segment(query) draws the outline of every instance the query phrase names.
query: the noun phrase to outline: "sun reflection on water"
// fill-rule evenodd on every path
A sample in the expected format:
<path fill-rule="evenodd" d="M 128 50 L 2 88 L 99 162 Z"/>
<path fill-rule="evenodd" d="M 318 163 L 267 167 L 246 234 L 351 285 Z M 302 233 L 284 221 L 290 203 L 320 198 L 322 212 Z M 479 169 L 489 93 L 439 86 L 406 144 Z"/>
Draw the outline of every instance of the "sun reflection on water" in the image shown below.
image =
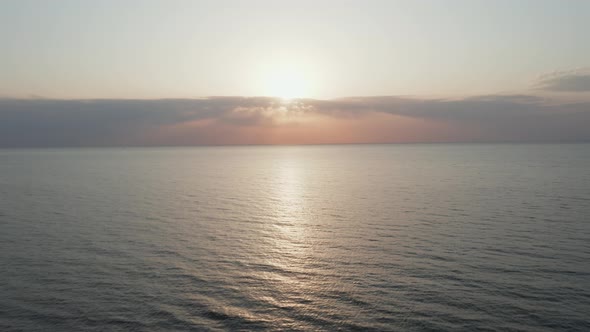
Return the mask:
<path fill-rule="evenodd" d="M 266 226 L 270 238 L 268 243 L 267 254 L 267 264 L 275 268 L 266 277 L 277 283 L 277 287 L 282 290 L 285 294 L 304 293 L 311 291 L 305 277 L 309 271 L 309 265 L 313 259 L 313 254 L 311 250 L 309 228 L 309 207 L 306 198 L 306 181 L 304 164 L 302 160 L 291 158 L 287 155 L 277 161 L 274 168 L 272 189 L 270 194 L 273 207 L 272 219 Z"/>
<path fill-rule="evenodd" d="M 293 159 L 287 158 L 279 161 L 276 170 L 276 181 L 273 187 L 274 205 L 274 216 L 275 220 L 272 224 L 275 230 L 275 250 L 287 255 L 304 254 L 304 250 L 307 248 L 306 241 L 308 209 L 305 198 L 305 183 L 304 170 L 300 161 Z"/>
<path fill-rule="evenodd" d="M 277 150 L 269 169 L 270 173 L 266 175 L 264 209 L 267 216 L 260 230 L 261 237 L 257 242 L 257 251 L 262 253 L 258 262 L 255 278 L 260 281 L 259 287 L 249 293 L 252 297 L 283 314 L 273 315 L 273 325 L 308 330 L 312 330 L 315 315 L 328 315 L 335 304 L 329 294 L 338 286 L 334 278 L 334 272 L 329 269 L 323 252 L 316 250 L 319 248 L 318 237 L 313 233 L 318 231 L 320 221 L 314 211 L 313 191 L 318 189 L 313 186 L 308 168 L 309 162 L 297 147 L 288 147 Z"/>

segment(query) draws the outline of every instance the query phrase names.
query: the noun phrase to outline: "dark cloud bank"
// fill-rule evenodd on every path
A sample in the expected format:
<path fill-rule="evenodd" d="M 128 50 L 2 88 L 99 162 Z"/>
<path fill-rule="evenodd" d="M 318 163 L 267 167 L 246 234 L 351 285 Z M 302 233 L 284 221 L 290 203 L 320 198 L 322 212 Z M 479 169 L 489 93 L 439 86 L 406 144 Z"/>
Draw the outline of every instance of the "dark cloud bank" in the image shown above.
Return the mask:
<path fill-rule="evenodd" d="M 542 76 L 538 83 L 538 87 L 543 90 L 559 92 L 590 92 L 590 69 L 580 69 L 578 70 L 556 72 Z"/>
<path fill-rule="evenodd" d="M 561 102 L 530 95 L 491 95 L 457 99 L 424 99 L 392 96 L 374 97 L 356 97 L 328 100 L 302 99 L 285 104 L 275 98 L 259 97 L 212 97 L 201 99 L 109 100 L 0 99 L 0 147 L 117 146 L 135 145 L 143 146 L 176 144 L 173 140 L 168 141 L 150 134 L 162 130 L 195 123 L 205 123 L 194 128 L 192 144 L 214 144 L 216 135 L 231 135 L 232 131 L 242 128 L 276 129 L 287 124 L 276 120 L 277 113 L 303 117 L 310 115 L 321 116 L 328 120 L 353 119 L 383 114 L 451 125 L 456 128 L 476 128 L 484 134 L 469 141 L 506 141 L 541 142 L 590 141 L 590 102 Z M 245 142 L 225 137 L 223 143 L 240 144 Z M 575 86 L 582 88 L 584 83 Z M 437 141 L 431 138 L 426 141 Z"/>

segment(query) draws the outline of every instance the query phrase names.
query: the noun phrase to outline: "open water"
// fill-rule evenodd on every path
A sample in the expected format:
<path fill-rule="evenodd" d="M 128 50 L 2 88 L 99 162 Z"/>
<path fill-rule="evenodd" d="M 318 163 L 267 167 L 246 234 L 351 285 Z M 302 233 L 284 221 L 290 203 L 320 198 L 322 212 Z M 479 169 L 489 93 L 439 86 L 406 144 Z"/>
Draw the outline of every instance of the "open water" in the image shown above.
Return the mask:
<path fill-rule="evenodd" d="M 590 331 L 590 144 L 436 144 L 432 145 L 382 145 L 238 147 L 0 150 L 0 331 L 205 331 L 209 330 L 346 331 Z"/>

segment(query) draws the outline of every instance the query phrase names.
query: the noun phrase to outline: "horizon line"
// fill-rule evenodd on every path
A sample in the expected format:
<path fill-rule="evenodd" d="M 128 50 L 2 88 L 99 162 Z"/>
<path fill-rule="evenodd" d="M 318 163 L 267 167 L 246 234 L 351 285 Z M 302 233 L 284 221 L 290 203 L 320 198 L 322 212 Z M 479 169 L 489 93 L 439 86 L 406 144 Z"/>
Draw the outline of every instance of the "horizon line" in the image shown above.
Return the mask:
<path fill-rule="evenodd" d="M 284 147 L 307 146 L 337 146 L 342 145 L 346 146 L 355 145 L 553 145 L 590 144 L 590 140 L 574 140 L 552 141 L 517 141 L 511 140 L 509 141 L 460 141 L 438 142 L 364 142 L 338 143 L 310 143 L 288 144 L 206 144 L 180 145 L 99 145 L 77 146 L 70 145 L 58 146 L 22 146 L 20 147 L 0 146 L 0 150 L 39 149 L 39 150 L 48 149 L 114 149 L 119 148 L 123 149 L 130 148 L 139 148 L 143 149 L 156 148 L 189 148 L 212 147 Z"/>

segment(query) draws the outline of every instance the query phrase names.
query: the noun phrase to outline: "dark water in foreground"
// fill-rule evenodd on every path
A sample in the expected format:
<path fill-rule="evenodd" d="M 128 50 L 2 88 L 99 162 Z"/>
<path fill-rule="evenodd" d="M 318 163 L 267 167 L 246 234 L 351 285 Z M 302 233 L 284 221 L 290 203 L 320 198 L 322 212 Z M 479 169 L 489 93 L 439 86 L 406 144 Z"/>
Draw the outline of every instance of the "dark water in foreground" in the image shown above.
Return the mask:
<path fill-rule="evenodd" d="M 590 144 L 564 145 L 401 145 L 126 149 L 0 150 L 0 331 L 128 331 L 277 330 L 436 331 L 441 330 L 590 331 Z"/>

